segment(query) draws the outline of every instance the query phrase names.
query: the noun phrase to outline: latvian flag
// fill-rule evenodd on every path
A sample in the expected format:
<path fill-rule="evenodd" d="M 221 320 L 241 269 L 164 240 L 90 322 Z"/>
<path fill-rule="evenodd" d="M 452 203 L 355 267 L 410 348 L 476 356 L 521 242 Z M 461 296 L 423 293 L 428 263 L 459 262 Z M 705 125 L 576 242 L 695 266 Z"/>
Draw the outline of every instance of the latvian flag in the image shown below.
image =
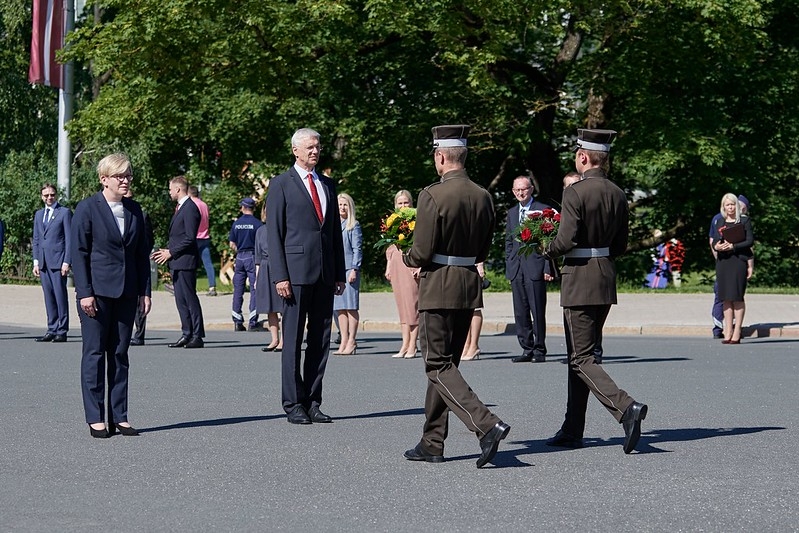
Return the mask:
<path fill-rule="evenodd" d="M 55 61 L 56 51 L 63 47 L 64 27 L 64 9 L 63 0 L 33 0 L 33 27 L 31 47 L 31 59 L 29 71 L 29 82 L 35 84 L 42 84 L 53 87 L 62 88 L 62 65 Z"/>

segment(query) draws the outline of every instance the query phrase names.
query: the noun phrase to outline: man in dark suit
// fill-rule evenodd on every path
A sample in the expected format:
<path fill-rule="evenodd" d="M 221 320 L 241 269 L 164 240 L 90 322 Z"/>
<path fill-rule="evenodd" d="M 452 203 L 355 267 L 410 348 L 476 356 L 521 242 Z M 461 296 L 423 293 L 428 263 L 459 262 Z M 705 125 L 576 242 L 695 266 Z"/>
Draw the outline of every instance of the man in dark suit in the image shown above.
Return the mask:
<path fill-rule="evenodd" d="M 122 154 L 112 154 L 99 161 L 98 172 L 103 190 L 78 203 L 72 227 L 72 251 L 75 287 L 82 337 L 81 380 L 85 417 L 94 438 L 110 437 L 118 429 L 123 435 L 130 436 L 139 434 L 128 422 L 128 378 L 129 366 L 128 349 L 137 307 L 145 316 L 150 310 L 150 283 L 149 252 L 143 214 L 138 203 L 124 197 L 133 179 L 129 158 Z M 107 375 L 111 415 L 105 427 L 105 382 Z"/>
<path fill-rule="evenodd" d="M 523 352 L 521 356 L 512 358 L 512 362 L 544 362 L 547 351 L 545 343 L 546 331 L 546 282 L 553 279 L 549 261 L 537 252 L 532 252 L 527 256 L 519 255 L 520 244 L 515 237 L 516 229 L 529 213 L 550 208 L 548 205 L 534 200 L 533 193 L 533 181 L 527 176 L 518 176 L 513 183 L 513 192 L 518 202 L 508 210 L 505 242 L 506 264 L 506 276 L 511 282 L 516 334 Z"/>
<path fill-rule="evenodd" d="M 500 441 L 507 436 L 511 426 L 504 423 L 483 404 L 462 376 L 458 368 L 475 308 L 482 307 L 481 279 L 475 264 L 485 261 L 490 248 L 495 222 L 495 215 L 490 194 L 483 188 L 471 181 L 464 167 L 467 154 L 467 137 L 470 126 L 465 125 L 433 127 L 433 157 L 440 181 L 422 190 L 418 197 L 413 247 L 403 257 L 405 264 L 413 268 L 421 267 L 418 306 L 420 317 L 420 342 L 428 381 L 425 405 L 425 422 L 421 441 L 403 454 L 408 460 L 438 463 L 444 460 L 444 442 L 448 433 L 448 417 L 450 410 L 478 437 L 481 451 L 476 465 L 479 469 L 494 458 Z"/>
<path fill-rule="evenodd" d="M 323 379 L 329 352 L 334 295 L 340 295 L 345 287 L 344 255 L 335 184 L 331 179 L 315 171 L 321 150 L 320 135 L 312 129 L 304 128 L 296 131 L 291 140 L 295 163 L 289 170 L 270 181 L 267 199 L 267 231 L 270 267 L 277 294 L 283 299 L 282 325 L 284 338 L 282 356 L 282 403 L 288 422 L 295 424 L 328 423 L 333 419 L 321 411 Z M 307 319 L 307 342 L 304 361 L 301 368 L 303 335 Z"/>
<path fill-rule="evenodd" d="M 172 348 L 201 348 L 205 345 L 203 339 L 205 335 L 202 309 L 196 291 L 196 271 L 199 260 L 199 252 L 196 241 L 196 237 L 201 217 L 198 207 L 188 196 L 188 183 L 184 176 L 178 176 L 169 181 L 169 193 L 172 200 L 177 202 L 176 210 L 170 222 L 167 248 L 158 249 L 151 257 L 159 264 L 168 263 L 174 288 L 175 301 L 180 317 L 182 335 L 177 341 L 168 345 Z"/>
<path fill-rule="evenodd" d="M 48 325 L 46 335 L 35 339 L 38 342 L 66 342 L 69 325 L 69 313 L 67 291 L 67 277 L 70 267 L 70 232 L 72 217 L 71 209 L 59 205 L 56 199 L 57 191 L 54 185 L 46 184 L 41 188 L 42 199 L 45 204 L 45 208 L 38 210 L 34 216 L 33 237 L 33 272 L 36 277 L 40 277 L 44 296 Z"/>
<path fill-rule="evenodd" d="M 615 258 L 625 252 L 627 246 L 629 213 L 626 194 L 607 178 L 608 156 L 616 131 L 579 129 L 578 134 L 578 148 L 575 155 L 576 168 L 583 179 L 564 190 L 559 231 L 544 253 L 548 257 L 565 256 L 562 272 L 561 304 L 563 308 L 565 333 L 569 340 L 568 399 L 565 421 L 555 436 L 547 441 L 548 446 L 582 448 L 588 395 L 591 391 L 623 427 L 625 434 L 623 449 L 626 454 L 635 449 L 640 437 L 640 425 L 647 413 L 647 405 L 637 402 L 618 386 L 595 360 L 594 351 L 612 304 L 617 304 Z"/>

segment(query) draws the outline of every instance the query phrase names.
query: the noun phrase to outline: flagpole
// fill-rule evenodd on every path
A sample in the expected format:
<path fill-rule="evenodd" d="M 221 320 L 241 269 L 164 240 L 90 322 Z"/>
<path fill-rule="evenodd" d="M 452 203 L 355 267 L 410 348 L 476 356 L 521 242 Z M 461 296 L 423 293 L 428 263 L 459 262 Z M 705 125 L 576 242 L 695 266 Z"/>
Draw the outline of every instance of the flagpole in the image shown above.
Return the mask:
<path fill-rule="evenodd" d="M 73 118 L 74 88 L 74 66 L 73 61 L 68 61 L 63 67 L 63 86 L 59 90 L 58 146 L 57 179 L 58 186 L 66 200 L 70 199 L 71 177 L 71 144 L 66 131 L 66 124 Z M 64 33 L 65 39 L 74 30 L 75 18 L 74 0 L 66 0 L 64 4 Z"/>

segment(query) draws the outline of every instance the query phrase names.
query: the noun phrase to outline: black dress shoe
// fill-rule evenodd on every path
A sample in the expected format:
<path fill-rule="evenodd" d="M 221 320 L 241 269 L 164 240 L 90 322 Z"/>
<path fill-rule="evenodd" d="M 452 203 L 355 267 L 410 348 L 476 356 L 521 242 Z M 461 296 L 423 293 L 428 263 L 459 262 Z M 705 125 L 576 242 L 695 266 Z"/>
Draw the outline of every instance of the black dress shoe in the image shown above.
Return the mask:
<path fill-rule="evenodd" d="M 51 342 L 56 336 L 57 335 L 51 333 L 47 333 L 43 336 L 35 339 L 36 342 Z"/>
<path fill-rule="evenodd" d="M 481 454 L 476 463 L 478 469 L 482 467 L 493 459 L 497 452 L 499 442 L 506 437 L 510 430 L 510 426 L 502 422 L 498 422 L 484 437 L 480 439 Z"/>
<path fill-rule="evenodd" d="M 67 342 L 67 336 L 65 335 L 55 335 L 52 340 L 51 342 L 56 343 Z"/>
<path fill-rule="evenodd" d="M 111 431 L 111 435 L 115 434 L 114 433 L 114 429 L 118 430 L 121 435 L 126 436 L 140 436 L 139 432 L 131 426 L 126 427 L 118 424 L 110 424 Z"/>
<path fill-rule="evenodd" d="M 417 444 L 415 448 L 404 451 L 404 457 L 409 460 L 414 461 L 421 461 L 433 463 L 440 463 L 445 461 L 443 455 L 435 455 L 428 452 L 422 448 L 421 444 Z"/>
<path fill-rule="evenodd" d="M 562 430 L 559 430 L 554 436 L 545 442 L 546 445 L 554 447 L 561 447 L 575 449 L 583 448 L 584 444 L 582 439 L 574 437 L 566 433 Z"/>
<path fill-rule="evenodd" d="M 533 361 L 533 356 L 531 355 L 523 355 L 521 356 L 513 357 L 511 360 L 512 363 L 516 363 L 531 362 Z"/>
<path fill-rule="evenodd" d="M 625 411 L 622 418 L 622 424 L 624 429 L 625 435 L 623 447 L 624 453 L 629 454 L 634 450 L 640 438 L 640 429 L 641 421 L 645 419 L 648 410 L 648 406 L 642 403 L 634 402 Z"/>
<path fill-rule="evenodd" d="M 185 346 L 189 342 L 190 338 L 184 335 L 185 336 L 181 336 L 179 340 L 174 343 L 168 344 L 168 347 L 173 348 L 181 348 Z"/>
<path fill-rule="evenodd" d="M 203 348 L 204 346 L 204 342 L 202 338 L 200 337 L 193 337 L 185 344 L 184 348 L 189 349 L 199 348 Z"/>
<path fill-rule="evenodd" d="M 111 436 L 106 428 L 104 428 L 100 430 L 95 429 L 90 426 L 89 427 L 90 431 L 90 435 L 94 438 L 108 438 Z"/>
<path fill-rule="evenodd" d="M 234 323 L 234 331 L 237 332 L 246 331 L 246 329 L 243 323 Z"/>
<path fill-rule="evenodd" d="M 132 346 L 141 346 L 145 344 L 144 340 L 132 338 L 129 344 Z"/>
<path fill-rule="evenodd" d="M 308 412 L 308 416 L 313 423 L 332 423 L 333 419 L 328 415 L 324 414 L 319 408 L 318 406 L 312 406 Z"/>
<path fill-rule="evenodd" d="M 311 420 L 305 410 L 303 406 L 297 404 L 292 410 L 287 413 L 287 419 L 289 423 L 296 424 L 312 424 Z"/>

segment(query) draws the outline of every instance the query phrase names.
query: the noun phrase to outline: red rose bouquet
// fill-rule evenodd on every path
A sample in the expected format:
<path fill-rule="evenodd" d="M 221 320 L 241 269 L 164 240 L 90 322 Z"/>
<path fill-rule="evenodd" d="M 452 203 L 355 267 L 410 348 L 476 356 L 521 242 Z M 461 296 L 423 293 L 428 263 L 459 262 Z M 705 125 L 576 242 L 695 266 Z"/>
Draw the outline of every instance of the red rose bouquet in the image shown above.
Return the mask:
<path fill-rule="evenodd" d="M 526 256 L 534 252 L 541 253 L 547 246 L 551 242 L 555 239 L 560 223 L 560 215 L 555 209 L 549 208 L 542 210 L 536 210 L 528 212 L 526 218 L 515 230 L 515 239 L 521 244 L 519 253 Z"/>

